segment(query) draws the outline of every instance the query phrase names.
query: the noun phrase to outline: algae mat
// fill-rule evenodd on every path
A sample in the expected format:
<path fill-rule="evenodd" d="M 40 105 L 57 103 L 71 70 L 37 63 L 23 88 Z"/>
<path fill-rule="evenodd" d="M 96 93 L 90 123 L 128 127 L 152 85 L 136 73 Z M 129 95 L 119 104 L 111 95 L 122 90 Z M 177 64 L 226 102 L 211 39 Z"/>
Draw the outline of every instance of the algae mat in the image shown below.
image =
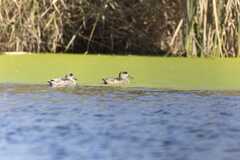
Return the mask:
<path fill-rule="evenodd" d="M 170 58 L 156 57 L 134 56 L 114 56 L 80 55 L 58 54 L 57 55 L 51 54 L 42 54 L 40 55 L 4 55 L 0 56 L 0 83 L 13 83 L 36 84 L 46 84 L 47 80 L 55 77 L 62 76 L 66 73 L 70 72 L 75 73 L 77 78 L 79 79 L 79 83 L 83 85 L 102 85 L 101 80 L 103 77 L 116 76 L 119 71 L 127 71 L 135 78 L 129 86 L 132 87 L 140 87 L 161 88 L 187 90 L 240 90 L 240 59 L 211 59 L 189 58 Z"/>

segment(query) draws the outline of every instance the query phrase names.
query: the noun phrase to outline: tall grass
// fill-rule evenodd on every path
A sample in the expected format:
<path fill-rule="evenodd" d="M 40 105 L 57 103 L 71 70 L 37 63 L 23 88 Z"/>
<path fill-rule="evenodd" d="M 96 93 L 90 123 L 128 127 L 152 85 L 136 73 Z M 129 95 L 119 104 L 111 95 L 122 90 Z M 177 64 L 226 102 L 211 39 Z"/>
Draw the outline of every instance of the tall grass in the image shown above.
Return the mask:
<path fill-rule="evenodd" d="M 58 52 L 83 52 L 88 53 L 90 52 L 127 53 L 161 54 L 163 50 L 172 55 L 180 54 L 185 54 L 188 56 L 194 56 L 205 57 L 209 56 L 222 57 L 233 57 L 240 56 L 240 0 L 133 0 L 101 0 L 97 1 L 93 0 L 43 0 L 39 1 L 33 0 L 0 0 L 0 51 Z"/>
<path fill-rule="evenodd" d="M 159 28 L 167 23 L 158 23 L 162 14 L 161 7 L 163 2 L 152 0 L 145 1 L 141 0 L 102 0 L 98 1 L 92 0 L 43 0 L 39 1 L 33 0 L 0 0 L 0 51 L 19 51 L 42 52 L 104 52 L 137 53 L 141 52 L 158 54 L 160 50 L 159 44 L 162 46 L 163 38 L 159 39 L 154 35 L 159 32 Z M 158 39 L 159 43 L 155 43 Z"/>
<path fill-rule="evenodd" d="M 240 28 L 240 1 L 238 0 L 187 0 L 187 8 L 186 25 L 186 29 L 184 29 L 186 33 L 184 39 L 185 43 L 184 47 L 186 52 L 188 56 L 207 56 L 228 57 L 232 57 L 239 56 L 240 52 L 240 38 L 239 34 Z"/>

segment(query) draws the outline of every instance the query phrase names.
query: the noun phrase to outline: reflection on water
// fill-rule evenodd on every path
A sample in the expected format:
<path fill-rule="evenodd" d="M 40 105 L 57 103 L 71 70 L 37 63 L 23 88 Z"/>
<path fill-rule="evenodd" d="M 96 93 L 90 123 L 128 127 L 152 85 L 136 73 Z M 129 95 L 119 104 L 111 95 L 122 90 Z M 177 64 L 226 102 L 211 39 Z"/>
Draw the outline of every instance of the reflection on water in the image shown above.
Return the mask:
<path fill-rule="evenodd" d="M 74 89 L 52 89 L 45 86 L 17 85 L 0 85 L 0 157 L 6 160 L 74 160 L 78 159 L 91 160 L 186 160 L 238 160 L 240 156 L 240 95 L 236 92 L 208 92 L 196 91 L 188 92 L 144 89 L 134 88 L 130 89 L 124 88 L 100 87 L 81 87 Z"/>

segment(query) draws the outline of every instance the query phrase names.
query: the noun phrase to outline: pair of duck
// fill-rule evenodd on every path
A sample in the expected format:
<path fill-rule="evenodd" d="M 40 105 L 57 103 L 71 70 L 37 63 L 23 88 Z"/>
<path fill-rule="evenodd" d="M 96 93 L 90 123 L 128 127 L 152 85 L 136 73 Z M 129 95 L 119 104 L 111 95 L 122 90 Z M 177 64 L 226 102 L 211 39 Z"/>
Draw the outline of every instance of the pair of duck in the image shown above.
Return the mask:
<path fill-rule="evenodd" d="M 71 87 L 75 87 L 77 84 L 77 78 L 72 74 L 74 73 L 70 73 L 61 78 L 57 78 L 49 80 L 48 82 L 49 86 L 53 87 L 54 88 Z M 131 81 L 128 79 L 133 79 L 133 77 L 128 74 L 129 73 L 124 71 L 119 73 L 118 77 L 114 78 L 102 78 L 103 84 L 108 85 L 122 85 L 127 84 Z"/>

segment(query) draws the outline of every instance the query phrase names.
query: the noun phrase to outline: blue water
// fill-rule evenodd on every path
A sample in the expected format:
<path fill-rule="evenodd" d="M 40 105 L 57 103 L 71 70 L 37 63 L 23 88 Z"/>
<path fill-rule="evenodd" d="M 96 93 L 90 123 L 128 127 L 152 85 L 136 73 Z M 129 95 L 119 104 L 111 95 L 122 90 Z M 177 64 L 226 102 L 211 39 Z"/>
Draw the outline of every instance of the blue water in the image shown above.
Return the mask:
<path fill-rule="evenodd" d="M 82 87 L 74 89 L 52 89 L 45 86 L 27 85 L 0 85 L 0 158 L 6 160 L 239 160 L 240 154 L 240 93 L 211 92 L 197 91 L 187 92 L 144 89 L 138 88 L 134 89 L 103 87 Z"/>

